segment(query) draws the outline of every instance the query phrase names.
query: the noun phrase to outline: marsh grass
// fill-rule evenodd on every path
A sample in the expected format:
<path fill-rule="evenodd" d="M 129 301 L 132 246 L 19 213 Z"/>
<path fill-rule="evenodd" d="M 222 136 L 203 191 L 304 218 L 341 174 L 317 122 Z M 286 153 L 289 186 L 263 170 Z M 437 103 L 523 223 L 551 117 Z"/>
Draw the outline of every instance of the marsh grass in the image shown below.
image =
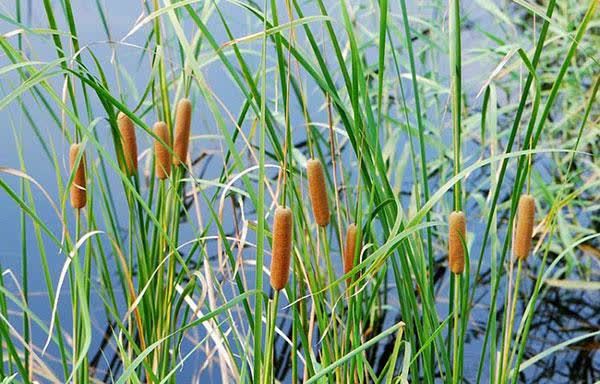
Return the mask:
<path fill-rule="evenodd" d="M 346 383 L 351 382 L 514 382 L 527 379 L 536 365 L 558 352 L 599 335 L 597 330 L 583 331 L 532 355 L 532 328 L 551 282 L 566 289 L 597 290 L 598 262 L 580 247 L 596 247 L 595 218 L 599 181 L 595 162 L 598 124 L 597 95 L 599 84 L 597 1 L 568 1 L 564 8 L 552 0 L 536 5 L 522 0 L 509 5 L 479 0 L 476 9 L 489 17 L 483 21 L 471 14 L 474 8 L 457 0 L 408 7 L 405 0 L 370 2 L 278 1 L 248 2 L 142 1 L 139 18 L 122 34 L 114 35 L 113 8 L 99 0 L 92 3 L 105 40 L 89 42 L 80 34 L 77 4 L 47 0 L 35 12 L 42 22 L 27 19 L 30 4 L 19 0 L 1 6 L 0 66 L 0 111 L 12 127 L 16 160 L 0 167 L 2 197 L 18 208 L 18 242 L 17 257 L 3 258 L 0 282 L 0 375 L 5 381 L 157 383 L 181 381 Z M 524 193 L 537 196 L 537 218 L 523 223 L 518 201 Z M 446 219 L 451 211 L 461 211 L 458 233 Z M 531 256 L 509 252 L 533 240 Z M 33 304 L 32 284 L 42 291 L 41 306 Z M 32 48 L 49 43 L 53 55 Z M 272 290 L 264 278 L 270 272 Z"/>

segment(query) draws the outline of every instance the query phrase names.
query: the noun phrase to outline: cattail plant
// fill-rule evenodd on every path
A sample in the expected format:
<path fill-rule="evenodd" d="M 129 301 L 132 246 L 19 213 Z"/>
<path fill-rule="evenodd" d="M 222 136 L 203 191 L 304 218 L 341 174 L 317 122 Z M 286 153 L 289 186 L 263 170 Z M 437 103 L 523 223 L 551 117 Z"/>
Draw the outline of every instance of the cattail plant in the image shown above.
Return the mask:
<path fill-rule="evenodd" d="M 75 164 L 81 150 L 81 144 L 72 144 L 69 151 L 70 169 L 74 174 L 73 181 L 70 187 L 70 201 L 73 208 L 80 209 L 84 207 L 87 201 L 86 194 L 86 182 L 85 159 L 85 154 L 82 155 L 75 171 L 74 170 Z"/>
<path fill-rule="evenodd" d="M 464 270 L 464 266 L 465 262 L 464 257 L 464 249 L 463 242 L 466 241 L 466 222 L 464 213 L 461 211 L 453 211 L 449 217 L 449 240 L 448 244 L 449 250 L 449 265 L 453 274 L 461 274 Z"/>
<path fill-rule="evenodd" d="M 119 112 L 117 120 L 120 134 L 124 157 L 126 174 L 130 176 L 134 175 L 138 169 L 138 161 L 137 156 L 138 152 L 134 125 L 131 119 L 127 115 L 122 112 Z"/>
<path fill-rule="evenodd" d="M 289 270 L 292 245 L 292 233 L 293 227 L 292 212 L 289 208 L 283 207 L 277 207 L 274 214 L 273 231 L 272 257 L 271 262 L 271 271 L 270 282 L 273 289 L 278 291 L 284 288 L 287 283 L 289 276 Z"/>
<path fill-rule="evenodd" d="M 162 180 L 166 179 L 170 175 L 171 169 L 171 156 L 167 146 L 170 146 L 170 139 L 167 125 L 163 122 L 157 122 L 154 126 L 154 134 L 167 144 L 166 146 L 156 139 L 154 144 L 155 158 L 155 172 L 157 177 Z"/>
<path fill-rule="evenodd" d="M 353 223 L 348 226 L 346 233 L 346 240 L 343 258 L 344 258 L 344 272 L 345 274 L 352 270 L 354 266 L 354 260 L 357 241 L 357 225 Z"/>
<path fill-rule="evenodd" d="M 174 154 L 173 161 L 173 165 L 177 166 L 186 161 L 188 152 L 190 137 L 191 114 L 192 108 L 190 100 L 184 97 L 177 105 L 175 123 Z"/>
<path fill-rule="evenodd" d="M 328 225 L 330 218 L 330 214 L 327 193 L 324 170 L 321 162 L 317 159 L 311 159 L 307 161 L 307 174 L 310 200 L 312 204 L 313 212 L 316 221 L 319 226 L 324 227 Z"/>
<path fill-rule="evenodd" d="M 516 233 L 515 234 L 513 251 L 515 256 L 520 260 L 525 260 L 529 254 L 531 249 L 535 210 L 535 199 L 530 195 L 522 195 L 519 200 L 517 215 Z"/>

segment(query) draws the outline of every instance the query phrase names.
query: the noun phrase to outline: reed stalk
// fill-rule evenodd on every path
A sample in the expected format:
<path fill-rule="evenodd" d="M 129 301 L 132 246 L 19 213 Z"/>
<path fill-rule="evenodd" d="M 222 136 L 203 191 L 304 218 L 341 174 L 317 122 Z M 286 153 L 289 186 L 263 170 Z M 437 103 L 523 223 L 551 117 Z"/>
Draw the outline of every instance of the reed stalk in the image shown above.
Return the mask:
<path fill-rule="evenodd" d="M 453 341 L 452 345 L 453 355 L 453 383 L 457 383 L 459 379 L 460 365 L 461 358 L 459 355 L 459 321 L 461 305 L 461 291 L 460 287 L 461 277 L 465 267 L 466 229 L 466 219 L 463 211 L 453 211 L 449 217 L 449 238 L 448 242 L 449 264 L 450 269 L 455 278 L 453 289 L 453 302 L 454 306 L 453 313 Z"/>

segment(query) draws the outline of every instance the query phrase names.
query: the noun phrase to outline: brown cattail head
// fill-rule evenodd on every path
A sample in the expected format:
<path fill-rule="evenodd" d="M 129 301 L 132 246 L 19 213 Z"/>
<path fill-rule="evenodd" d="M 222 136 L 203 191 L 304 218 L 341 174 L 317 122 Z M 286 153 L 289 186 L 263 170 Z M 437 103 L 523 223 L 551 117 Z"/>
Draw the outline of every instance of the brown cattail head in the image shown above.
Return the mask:
<path fill-rule="evenodd" d="M 352 270 L 354 263 L 356 248 L 357 243 L 359 243 L 357 236 L 357 225 L 353 223 L 348 226 L 346 233 L 346 240 L 344 252 L 344 272 L 345 274 Z M 350 281 L 350 279 L 347 280 Z"/>
<path fill-rule="evenodd" d="M 531 249 L 535 212 L 535 199 L 530 195 L 522 195 L 519 200 L 517 216 L 517 223 L 514 241 L 514 253 L 517 258 L 523 260 L 527 258 Z"/>
<path fill-rule="evenodd" d="M 138 154 L 135 130 L 134 125 L 130 118 L 122 112 L 120 112 L 117 119 L 119 129 L 121 138 L 121 143 L 123 150 L 126 172 L 130 176 L 135 174 L 138 169 L 138 163 L 137 154 Z"/>
<path fill-rule="evenodd" d="M 270 281 L 272 288 L 278 291 L 284 288 L 288 281 L 292 244 L 292 231 L 293 227 L 292 212 L 289 208 L 282 207 L 278 207 L 275 211 L 273 226 L 273 239 L 272 248 L 271 271 Z"/>
<path fill-rule="evenodd" d="M 81 148 L 81 144 L 72 144 L 69 151 L 70 169 L 72 173 L 74 172 L 73 180 L 70 189 L 70 199 L 72 207 L 78 209 L 83 208 L 86 204 L 86 182 L 85 159 L 85 154 L 82 155 L 78 164 L 76 164 Z M 77 166 L 76 170 L 73 169 Z"/>
<path fill-rule="evenodd" d="M 167 147 L 157 140 L 156 139 L 154 144 L 155 158 L 155 172 L 157 177 L 162 180 L 168 177 L 171 171 L 171 155 L 168 149 L 170 142 L 169 134 L 167 125 L 163 122 L 157 122 L 154 126 L 154 134 L 167 144 Z"/>
<path fill-rule="evenodd" d="M 324 170 L 320 161 L 316 159 L 311 159 L 307 161 L 307 174 L 310 200 L 312 204 L 313 212 L 316 221 L 319 226 L 323 227 L 328 225 L 330 218 L 330 214 L 327 193 Z"/>
<path fill-rule="evenodd" d="M 190 131 L 191 119 L 192 105 L 189 99 L 184 98 L 180 100 L 177 105 L 175 123 L 174 155 L 173 160 L 173 164 L 177 166 L 182 163 L 186 163 L 190 138 Z"/>
<path fill-rule="evenodd" d="M 461 211 L 455 211 L 450 214 L 449 219 L 449 265 L 452 272 L 456 274 L 461 274 L 464 270 L 464 266 L 465 262 L 464 257 L 464 248 L 463 243 L 466 242 L 466 221 L 464 213 Z"/>

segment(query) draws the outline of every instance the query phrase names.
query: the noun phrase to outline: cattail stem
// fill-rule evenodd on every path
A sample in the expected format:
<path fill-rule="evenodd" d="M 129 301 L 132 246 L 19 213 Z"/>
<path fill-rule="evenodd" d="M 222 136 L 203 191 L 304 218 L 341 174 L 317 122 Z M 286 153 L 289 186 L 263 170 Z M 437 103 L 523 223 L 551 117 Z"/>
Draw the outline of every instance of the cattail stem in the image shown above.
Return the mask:
<path fill-rule="evenodd" d="M 506 330 L 503 339 L 501 369 L 500 373 L 501 381 L 499 382 L 507 382 L 508 376 L 510 370 L 509 368 L 511 364 L 513 353 L 511 353 L 509 359 L 509 353 L 512 342 L 512 336 L 515 322 L 516 308 L 520 286 L 520 277 L 522 270 L 523 259 L 518 259 L 516 276 L 514 289 L 512 295 L 508 295 L 506 306 L 509 310 L 506 317 Z M 512 278 L 513 269 L 511 264 L 510 273 Z M 518 348 L 518 343 L 515 343 L 515 349 Z M 509 291 L 510 289 L 510 283 L 509 285 Z"/>
<path fill-rule="evenodd" d="M 464 254 L 465 254 L 464 243 L 466 240 L 466 221 L 464 213 L 461 211 L 453 211 L 449 217 L 449 239 L 448 243 L 449 251 L 449 262 L 450 270 L 455 274 L 461 274 L 464 270 L 465 259 Z"/>
<path fill-rule="evenodd" d="M 515 234 L 513 251 L 515 256 L 520 260 L 525 260 L 528 256 L 531 250 L 533 229 L 535 214 L 535 199 L 530 195 L 522 195 L 519 200 L 517 216 L 516 232 Z"/>
<path fill-rule="evenodd" d="M 265 356 L 265 360 L 267 363 L 264 374 L 264 383 L 270 383 L 274 382 L 274 366 L 275 342 L 277 314 L 279 296 L 280 290 L 275 290 L 273 298 L 269 303 L 269 307 L 270 311 L 268 319 L 268 328 L 266 337 L 267 343 L 267 350 Z"/>
<path fill-rule="evenodd" d="M 163 122 L 157 122 L 154 126 L 154 134 L 168 145 L 166 146 L 156 139 L 154 144 L 155 160 L 155 172 L 157 177 L 162 180 L 166 179 L 170 175 L 171 169 L 171 155 L 168 149 L 170 145 L 170 140 L 167 125 Z"/>
<path fill-rule="evenodd" d="M 69 151 L 70 169 L 72 173 L 74 172 L 73 181 L 70 187 L 70 201 L 73 208 L 80 209 L 84 207 L 87 201 L 86 188 L 85 154 L 82 152 L 81 159 L 77 165 L 76 162 L 82 149 L 80 144 L 72 144 Z M 74 171 L 74 166 L 77 166 L 76 170 Z"/>
<path fill-rule="evenodd" d="M 453 314 L 453 344 L 453 383 L 456 384 L 459 382 L 459 378 L 461 369 L 459 355 L 459 321 L 461 308 L 461 304 L 460 285 L 462 277 L 459 273 L 455 277 L 454 291 L 453 294 L 454 295 L 453 302 L 454 307 Z"/>
<path fill-rule="evenodd" d="M 184 98 L 178 102 L 176 112 L 175 127 L 174 150 L 173 165 L 177 166 L 186 162 L 188 152 L 190 137 L 191 118 L 192 106 L 189 99 Z"/>
<path fill-rule="evenodd" d="M 357 242 L 357 225 L 353 223 L 348 226 L 346 233 L 346 242 L 345 246 L 343 260 L 344 258 L 344 274 L 346 274 L 352 270 L 354 266 L 354 262 L 357 243 L 360 243 L 360 241 Z M 349 284 L 352 279 L 347 277 L 347 283 Z"/>
<path fill-rule="evenodd" d="M 319 226 L 324 227 L 328 225 L 330 219 L 330 215 L 324 171 L 322 164 L 318 159 L 311 159 L 307 161 L 307 174 L 310 200 L 312 205 L 315 220 Z"/>
<path fill-rule="evenodd" d="M 449 267 L 454 276 L 453 293 L 453 303 L 450 305 L 453 306 L 453 331 L 452 344 L 453 368 L 452 383 L 458 384 L 462 369 L 462 360 L 459 355 L 460 351 L 459 345 L 460 341 L 459 323 L 462 299 L 461 288 L 462 273 L 464 272 L 465 262 L 466 232 L 466 219 L 463 211 L 453 211 L 449 217 L 449 238 L 448 242 L 449 254 Z"/>
<path fill-rule="evenodd" d="M 292 239 L 293 221 L 291 208 L 283 207 L 278 207 L 275 211 L 273 226 L 273 238 L 270 282 L 273 289 L 278 291 L 284 288 L 288 281 L 292 244 Z"/>
<path fill-rule="evenodd" d="M 124 157 L 126 174 L 130 176 L 134 175 L 138 169 L 138 161 L 137 157 L 138 151 L 134 124 L 128 116 L 122 112 L 120 112 L 117 119 L 123 153 Z"/>

